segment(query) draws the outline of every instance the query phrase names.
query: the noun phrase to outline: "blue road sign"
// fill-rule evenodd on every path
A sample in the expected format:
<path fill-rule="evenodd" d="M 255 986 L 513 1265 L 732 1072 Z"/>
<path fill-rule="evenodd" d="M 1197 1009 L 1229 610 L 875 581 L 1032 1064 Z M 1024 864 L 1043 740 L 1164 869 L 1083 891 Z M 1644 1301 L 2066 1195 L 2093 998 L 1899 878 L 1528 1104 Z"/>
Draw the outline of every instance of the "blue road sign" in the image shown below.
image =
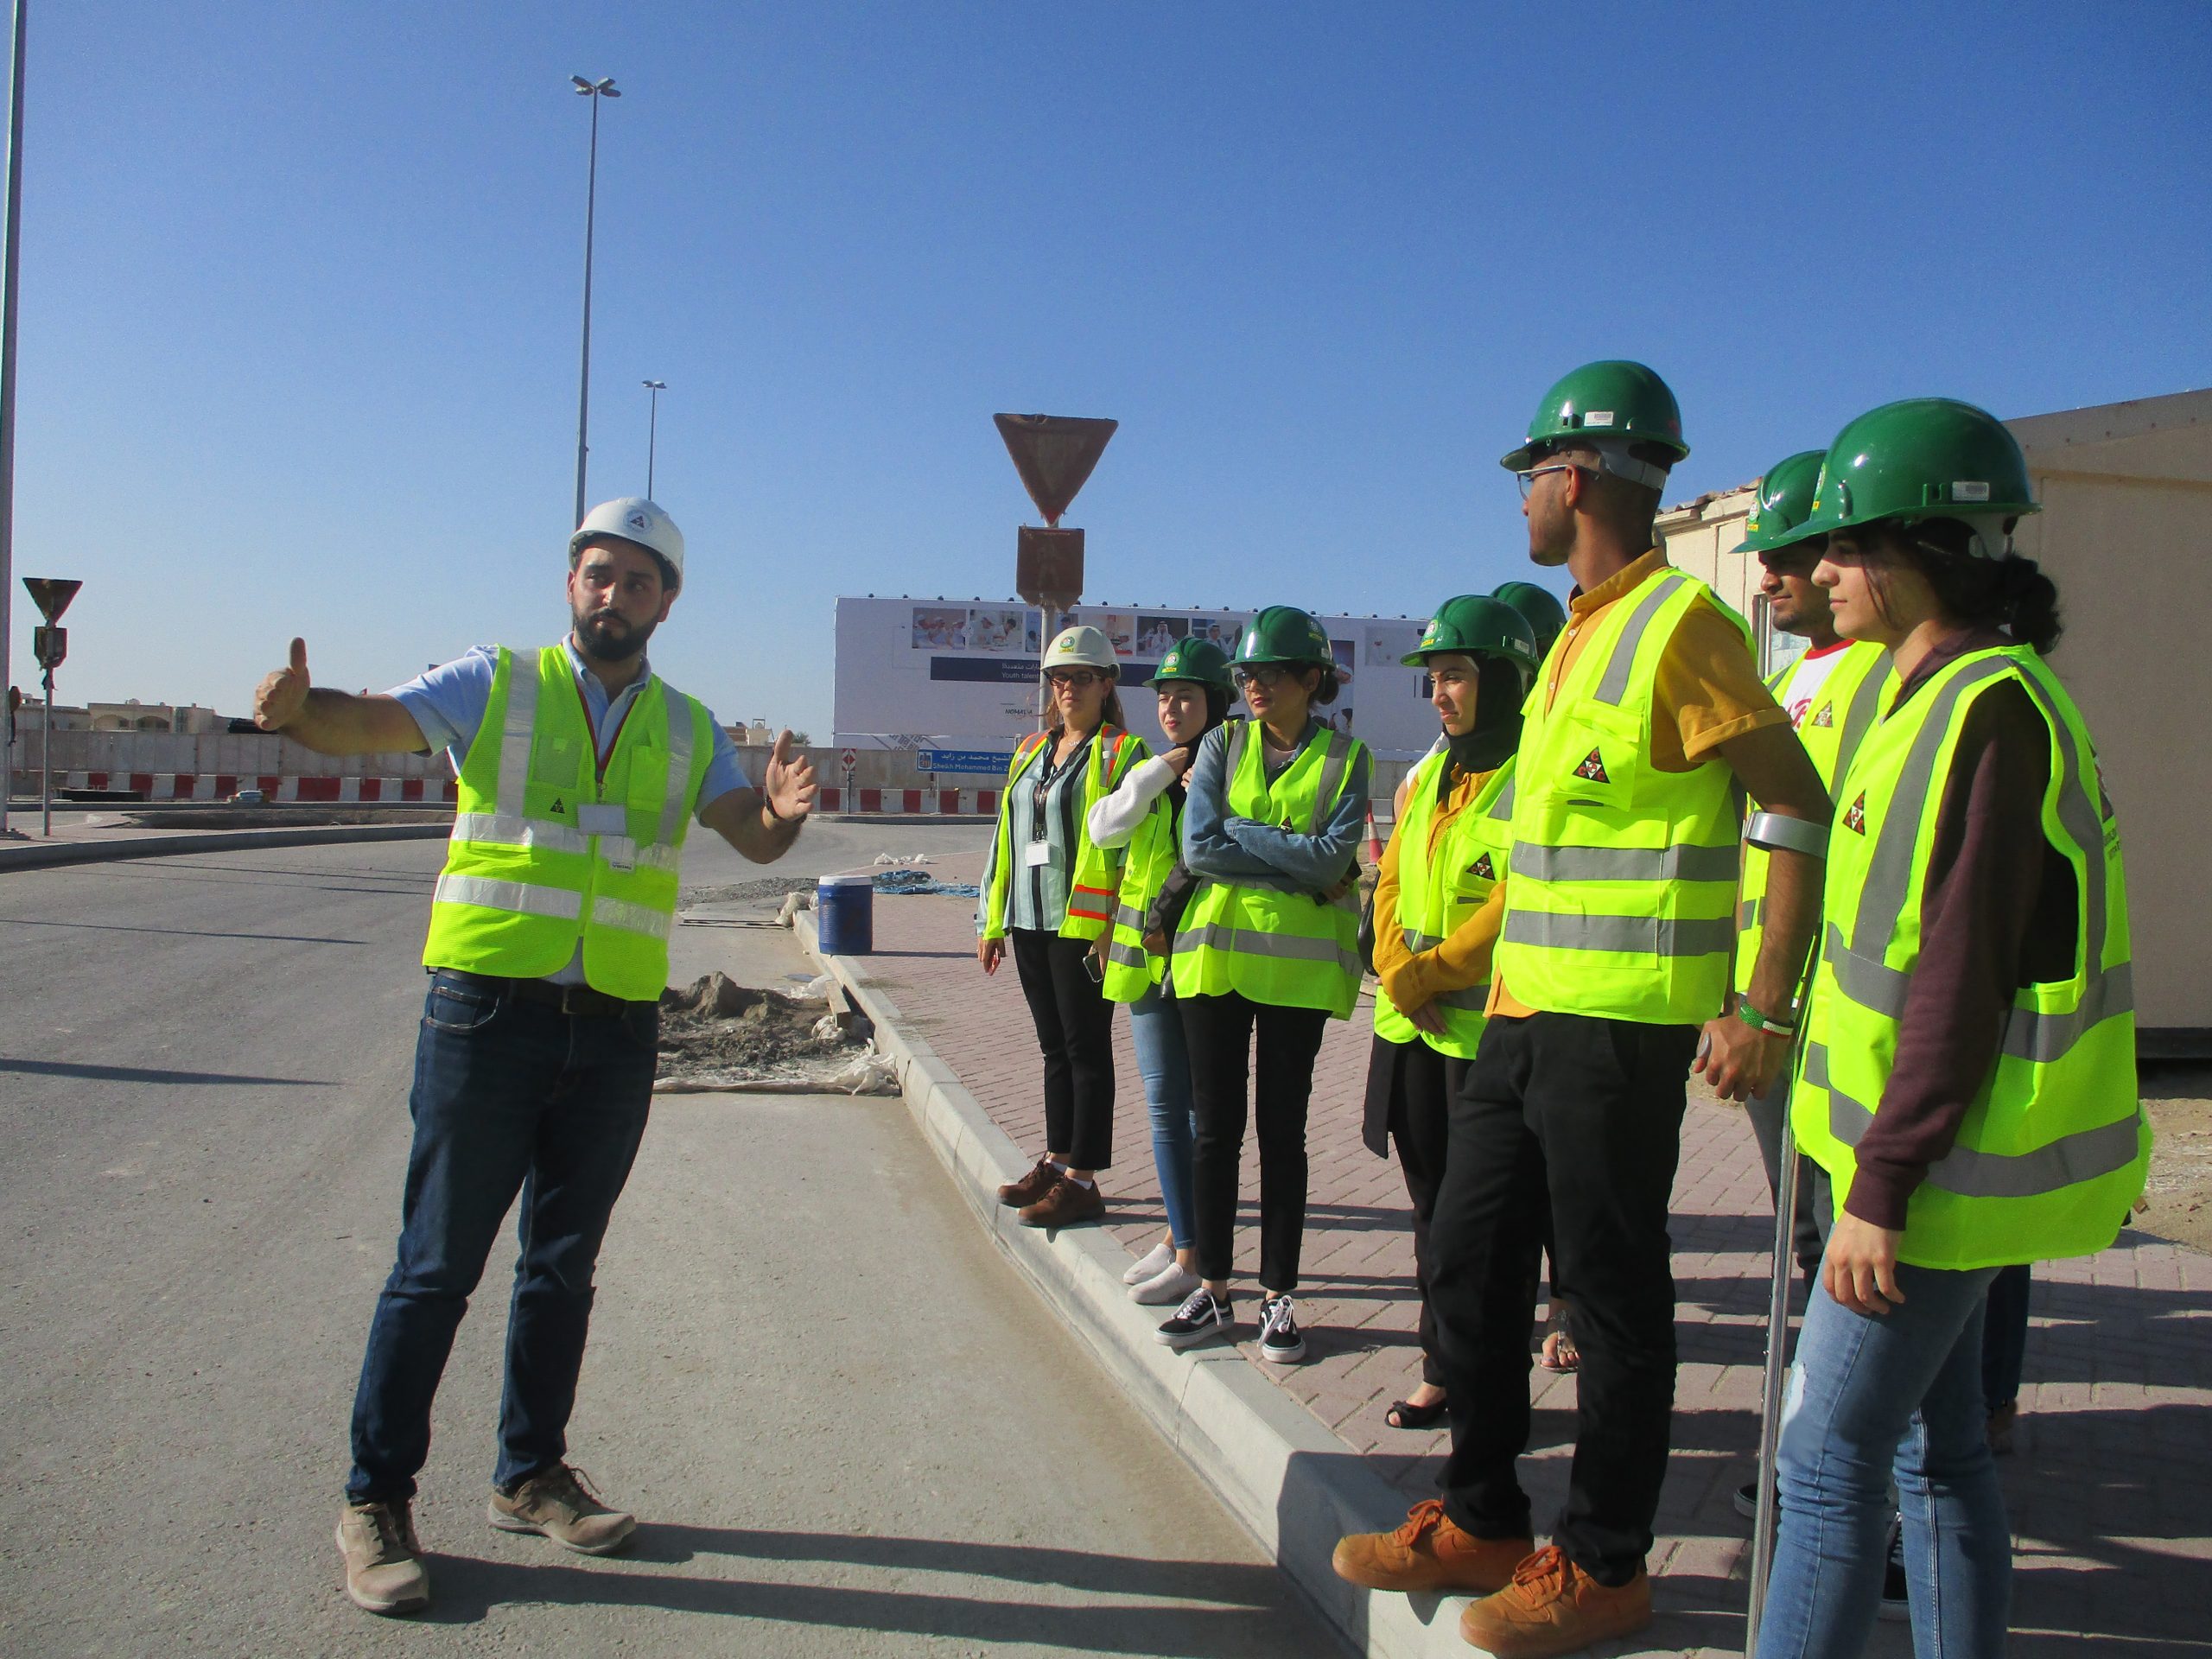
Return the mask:
<path fill-rule="evenodd" d="M 922 772 L 980 774 L 1003 776 L 1012 764 L 1012 753 L 960 750 L 917 750 L 916 766 Z"/>

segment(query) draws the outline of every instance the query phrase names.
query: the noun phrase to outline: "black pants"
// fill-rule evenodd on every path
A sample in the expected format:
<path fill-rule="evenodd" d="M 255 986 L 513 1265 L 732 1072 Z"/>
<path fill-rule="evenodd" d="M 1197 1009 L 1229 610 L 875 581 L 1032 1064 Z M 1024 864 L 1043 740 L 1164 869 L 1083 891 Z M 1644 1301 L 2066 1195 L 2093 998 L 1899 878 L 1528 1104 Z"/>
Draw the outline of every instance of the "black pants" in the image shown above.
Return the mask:
<path fill-rule="evenodd" d="M 1115 1082 L 1111 1040 L 1112 1005 L 1084 969 L 1090 944 L 1036 929 L 1011 929 L 1008 935 L 1020 982 L 1030 1008 L 1044 1060 L 1044 1094 L 1048 1151 L 1065 1154 L 1075 1170 L 1098 1170 L 1110 1166 Z"/>
<path fill-rule="evenodd" d="M 1421 1302 L 1418 1325 L 1424 1382 L 1440 1389 L 1446 1383 L 1430 1294 L 1433 1216 L 1446 1167 L 1451 1101 L 1462 1089 L 1471 1063 L 1441 1053 L 1421 1040 L 1400 1044 L 1377 1034 L 1371 1048 L 1368 1081 L 1366 1144 L 1381 1156 L 1395 1143 L 1412 1211 L 1417 1287 Z M 1526 1264 L 1532 1306 L 1537 1293 L 1537 1260 L 1532 1253 Z M 1548 1205 L 1543 1247 L 1549 1249 Z"/>
<path fill-rule="evenodd" d="M 1452 1101 L 1446 1166 L 1432 1224 L 1432 1300 L 1451 1408 L 1453 1446 L 1440 1481 L 1448 1515 L 1478 1537 L 1509 1538 L 1530 1533 L 1530 1505 L 1514 1468 L 1527 1443 L 1533 1293 L 1525 1262 L 1541 1236 L 1548 1194 L 1555 1243 L 1554 1276 L 1570 1295 L 1580 1350 L 1578 1432 L 1567 1498 L 1553 1535 L 1569 1559 L 1604 1584 L 1626 1583 L 1646 1556 L 1666 1465 L 1676 1358 L 1668 1213 L 1696 1029 L 1548 1013 L 1490 1020 L 1464 1087 Z"/>
<path fill-rule="evenodd" d="M 1257 1038 L 1256 1090 L 1253 1111 L 1261 1164 L 1261 1285 L 1270 1292 L 1287 1293 L 1297 1286 L 1307 1186 L 1306 1126 L 1313 1068 L 1328 1016 L 1325 1010 L 1262 1004 L 1231 993 L 1178 997 L 1189 1057 L 1196 1126 L 1193 1177 L 1198 1271 L 1205 1279 L 1224 1281 L 1230 1274 L 1252 1045 Z"/>

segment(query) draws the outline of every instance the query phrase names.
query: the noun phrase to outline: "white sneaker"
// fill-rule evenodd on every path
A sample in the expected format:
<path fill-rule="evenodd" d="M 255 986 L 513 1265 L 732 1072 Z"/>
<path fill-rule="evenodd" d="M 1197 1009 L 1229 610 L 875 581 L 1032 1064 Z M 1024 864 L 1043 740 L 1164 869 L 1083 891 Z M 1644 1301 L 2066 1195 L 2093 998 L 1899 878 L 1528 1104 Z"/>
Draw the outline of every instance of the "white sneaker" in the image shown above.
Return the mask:
<path fill-rule="evenodd" d="M 1199 1276 L 1181 1268 L 1171 1257 L 1166 1268 L 1156 1275 L 1133 1286 L 1128 1293 L 1132 1300 L 1141 1306 L 1179 1304 L 1202 1283 Z"/>
<path fill-rule="evenodd" d="M 1175 1255 L 1173 1246 L 1165 1241 L 1157 1243 L 1149 1252 L 1132 1264 L 1122 1275 L 1122 1281 L 1126 1285 L 1135 1286 L 1156 1278 L 1166 1269 L 1174 1265 Z"/>

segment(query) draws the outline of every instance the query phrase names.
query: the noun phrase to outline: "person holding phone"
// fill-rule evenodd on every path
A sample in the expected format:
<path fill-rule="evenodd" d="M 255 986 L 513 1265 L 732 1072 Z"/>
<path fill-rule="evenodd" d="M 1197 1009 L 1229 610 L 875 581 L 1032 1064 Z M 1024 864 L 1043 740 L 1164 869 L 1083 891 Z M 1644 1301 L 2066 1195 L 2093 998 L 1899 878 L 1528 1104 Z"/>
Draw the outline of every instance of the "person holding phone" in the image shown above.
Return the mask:
<path fill-rule="evenodd" d="M 1192 1160 L 1199 1285 L 1155 1334 L 1160 1343 L 1179 1349 L 1232 1332 L 1230 1284 L 1242 1147 L 1248 1116 L 1255 1120 L 1261 1160 L 1260 1357 L 1274 1363 L 1297 1363 L 1306 1352 L 1290 1296 L 1297 1283 L 1306 1193 L 1306 1121 L 1314 1066 L 1327 1018 L 1349 1019 L 1359 993 L 1358 918 L 1351 899 L 1369 801 L 1370 754 L 1361 741 L 1325 727 L 1313 712 L 1336 697 L 1336 669 L 1329 638 L 1309 613 L 1276 606 L 1259 613 L 1236 651 L 1235 675 L 1253 717 L 1226 721 L 1205 738 L 1186 780 L 1182 860 L 1202 880 L 1183 916 L 1170 963 L 1190 1055 L 1198 1129 Z"/>
<path fill-rule="evenodd" d="M 1026 1225 L 1055 1227 L 1098 1220 L 1105 1211 L 1096 1176 L 1110 1163 L 1115 1086 L 1110 1029 L 1113 1005 L 1103 996 L 1090 944 L 1106 930 L 1121 875 L 1120 855 L 1099 855 L 1085 829 L 1089 810 L 1148 753 L 1144 742 L 1127 731 L 1116 686 L 1118 670 L 1111 645 L 1097 628 L 1075 625 L 1057 634 L 1042 658 L 1053 724 L 1019 744 L 1008 772 L 979 897 L 977 957 L 986 975 L 995 974 L 1012 941 L 1012 954 L 1043 1055 L 1046 1149 L 1027 1174 L 998 1188 L 999 1203 L 1016 1209 Z"/>
<path fill-rule="evenodd" d="M 1142 1305 L 1178 1304 L 1198 1286 L 1192 1164 L 1196 1130 L 1186 1046 L 1168 962 L 1168 948 L 1196 880 L 1181 862 L 1179 833 L 1185 798 L 1183 782 L 1202 739 L 1225 719 L 1232 696 L 1227 655 L 1204 639 L 1174 641 L 1149 683 L 1158 696 L 1157 715 L 1172 748 L 1131 768 L 1121 788 L 1090 808 L 1086 824 L 1099 854 L 1126 848 L 1126 863 L 1111 929 L 1093 943 L 1107 1000 L 1129 1005 L 1132 1038 L 1149 1106 L 1154 1160 L 1169 1226 L 1161 1240 L 1123 1274 L 1133 1300 Z"/>

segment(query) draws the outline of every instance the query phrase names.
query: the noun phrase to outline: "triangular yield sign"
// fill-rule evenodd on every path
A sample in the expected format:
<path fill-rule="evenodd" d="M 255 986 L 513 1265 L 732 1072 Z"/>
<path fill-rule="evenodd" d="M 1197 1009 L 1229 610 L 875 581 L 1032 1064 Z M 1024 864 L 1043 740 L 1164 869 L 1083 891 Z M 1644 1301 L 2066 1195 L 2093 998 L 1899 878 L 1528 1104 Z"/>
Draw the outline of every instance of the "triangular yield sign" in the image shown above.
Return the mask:
<path fill-rule="evenodd" d="M 24 577 L 23 583 L 48 623 L 53 624 L 57 622 L 83 584 L 80 580 Z"/>
<path fill-rule="evenodd" d="M 993 417 L 1026 487 L 1049 525 L 1056 525 L 1091 473 L 1119 423 L 1112 419 L 1001 414 Z"/>

